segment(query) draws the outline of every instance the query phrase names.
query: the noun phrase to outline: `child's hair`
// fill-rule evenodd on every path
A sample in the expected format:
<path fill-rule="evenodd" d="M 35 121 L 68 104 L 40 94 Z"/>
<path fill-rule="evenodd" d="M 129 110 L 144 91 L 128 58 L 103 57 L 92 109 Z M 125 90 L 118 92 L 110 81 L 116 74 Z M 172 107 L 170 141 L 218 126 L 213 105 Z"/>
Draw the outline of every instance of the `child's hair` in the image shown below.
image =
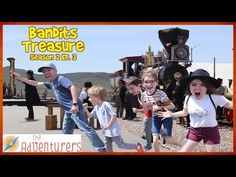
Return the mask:
<path fill-rule="evenodd" d="M 126 79 L 126 86 L 132 85 L 137 86 L 139 86 L 137 85 L 141 83 L 139 78 L 138 78 L 135 76 L 130 76 L 130 77 Z"/>
<path fill-rule="evenodd" d="M 123 85 L 125 85 L 125 81 L 122 79 L 121 79 L 117 82 L 120 83 Z"/>
<path fill-rule="evenodd" d="M 205 86 L 206 86 L 207 90 L 207 94 L 218 94 L 216 88 L 208 81 L 203 78 L 204 79 L 200 79 Z M 191 95 L 190 88 L 190 86 L 191 80 L 187 85 L 186 91 L 186 95 Z"/>
<path fill-rule="evenodd" d="M 154 70 L 152 68 L 148 68 L 143 72 L 142 76 L 141 80 L 142 79 L 143 82 L 144 80 L 144 78 L 147 77 L 152 77 L 157 83 L 158 81 L 158 77 Z"/>
<path fill-rule="evenodd" d="M 98 97 L 102 100 L 104 101 L 105 100 L 107 96 L 107 92 L 103 86 L 99 85 L 96 85 L 92 86 L 92 87 L 88 89 L 88 94 L 91 95 Z"/>

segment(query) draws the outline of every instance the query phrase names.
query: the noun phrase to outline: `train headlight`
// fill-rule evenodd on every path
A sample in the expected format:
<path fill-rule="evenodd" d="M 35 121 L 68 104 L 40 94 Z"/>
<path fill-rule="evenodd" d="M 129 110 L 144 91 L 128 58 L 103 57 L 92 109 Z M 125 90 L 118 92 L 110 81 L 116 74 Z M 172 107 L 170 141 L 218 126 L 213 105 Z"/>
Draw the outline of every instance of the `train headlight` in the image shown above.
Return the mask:
<path fill-rule="evenodd" d="M 177 44 L 171 47 L 171 60 L 178 61 L 189 61 L 189 47 L 186 45 L 181 44 Z"/>

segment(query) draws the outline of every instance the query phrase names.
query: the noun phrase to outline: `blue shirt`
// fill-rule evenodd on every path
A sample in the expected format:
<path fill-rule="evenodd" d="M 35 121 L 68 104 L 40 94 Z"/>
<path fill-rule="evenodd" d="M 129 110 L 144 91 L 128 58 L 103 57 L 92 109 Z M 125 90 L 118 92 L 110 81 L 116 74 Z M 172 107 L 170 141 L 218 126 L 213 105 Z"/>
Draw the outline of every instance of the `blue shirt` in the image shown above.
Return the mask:
<path fill-rule="evenodd" d="M 63 76 L 57 76 L 57 78 L 52 82 L 44 82 L 44 84 L 48 89 L 52 89 L 56 98 L 57 102 L 64 108 L 65 112 L 70 113 L 72 112 L 70 112 L 73 102 L 72 104 L 72 99 L 71 90 L 70 92 L 69 88 L 72 84 L 72 82 L 67 78 Z M 77 102 L 78 102 L 79 109 L 83 109 L 82 103 L 78 100 Z"/>

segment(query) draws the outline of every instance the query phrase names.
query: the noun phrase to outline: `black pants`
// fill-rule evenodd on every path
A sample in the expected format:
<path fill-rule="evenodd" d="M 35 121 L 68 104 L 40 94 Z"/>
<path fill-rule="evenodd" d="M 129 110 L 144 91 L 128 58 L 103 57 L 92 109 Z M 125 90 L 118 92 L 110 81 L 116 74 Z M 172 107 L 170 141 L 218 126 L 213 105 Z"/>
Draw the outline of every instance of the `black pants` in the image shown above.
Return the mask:
<path fill-rule="evenodd" d="M 28 115 L 28 119 L 34 119 L 34 115 L 33 106 L 31 105 L 27 105 L 27 108 L 29 112 Z"/>

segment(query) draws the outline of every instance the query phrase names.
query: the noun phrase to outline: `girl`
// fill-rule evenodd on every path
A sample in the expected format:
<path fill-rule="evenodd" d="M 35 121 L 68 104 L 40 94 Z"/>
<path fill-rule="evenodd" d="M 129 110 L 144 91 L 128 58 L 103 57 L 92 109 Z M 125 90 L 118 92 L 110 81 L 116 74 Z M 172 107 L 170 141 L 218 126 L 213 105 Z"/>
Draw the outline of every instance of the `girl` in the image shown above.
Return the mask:
<path fill-rule="evenodd" d="M 183 147 L 182 146 L 181 152 L 185 152 L 192 151 L 194 147 L 196 147 L 201 140 L 203 140 L 207 152 L 214 152 L 218 151 L 218 146 L 220 143 L 220 136 L 219 131 L 218 124 L 216 120 L 216 106 L 225 107 L 233 110 L 233 103 L 222 95 L 216 95 L 216 89 L 220 86 L 220 82 L 214 78 L 210 77 L 209 73 L 202 69 L 198 69 L 191 74 L 191 76 L 183 78 L 181 82 L 184 88 L 187 88 L 186 93 L 190 96 L 186 96 L 184 103 L 183 110 L 173 113 L 167 110 L 166 112 L 159 112 L 158 115 L 165 118 L 169 117 L 176 118 L 184 116 L 190 115 L 190 128 L 188 132 L 186 137 L 187 141 Z M 233 92 L 231 88 L 231 95 Z"/>

